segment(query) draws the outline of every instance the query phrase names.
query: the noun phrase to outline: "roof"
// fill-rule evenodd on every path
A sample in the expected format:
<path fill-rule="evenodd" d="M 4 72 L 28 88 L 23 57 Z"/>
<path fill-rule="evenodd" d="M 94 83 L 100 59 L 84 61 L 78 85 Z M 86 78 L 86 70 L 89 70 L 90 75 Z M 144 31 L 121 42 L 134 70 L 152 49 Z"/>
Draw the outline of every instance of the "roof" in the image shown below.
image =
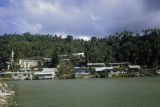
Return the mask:
<path fill-rule="evenodd" d="M 42 72 L 37 72 L 33 73 L 36 75 L 40 75 L 51 74 L 55 74 L 55 73 L 57 70 L 57 68 L 43 68 Z"/>
<path fill-rule="evenodd" d="M 101 71 L 108 70 L 112 70 L 114 68 L 112 67 L 97 67 L 96 66 L 95 71 Z"/>
<path fill-rule="evenodd" d="M 36 72 L 33 74 L 37 75 L 41 75 L 50 74 L 55 74 L 55 72 Z"/>
<path fill-rule="evenodd" d="M 11 74 L 30 74 L 32 72 L 11 72 Z"/>
<path fill-rule="evenodd" d="M 129 65 L 129 68 L 134 69 L 140 69 L 142 68 L 138 65 Z"/>
<path fill-rule="evenodd" d="M 57 68 L 43 68 L 42 72 L 56 72 L 57 70 Z"/>
<path fill-rule="evenodd" d="M 79 55 L 84 56 L 84 53 L 74 53 L 71 55 L 76 56 L 81 56 Z"/>
<path fill-rule="evenodd" d="M 2 74 L 11 74 L 13 72 L 0 72 L 0 76 Z"/>
<path fill-rule="evenodd" d="M 82 53 L 76 53 L 70 54 L 73 56 L 84 56 L 85 55 L 83 51 Z M 65 54 L 63 55 L 59 55 L 65 57 L 65 56 L 69 56 Z"/>
<path fill-rule="evenodd" d="M 87 63 L 88 66 L 95 65 L 105 65 L 105 63 Z"/>

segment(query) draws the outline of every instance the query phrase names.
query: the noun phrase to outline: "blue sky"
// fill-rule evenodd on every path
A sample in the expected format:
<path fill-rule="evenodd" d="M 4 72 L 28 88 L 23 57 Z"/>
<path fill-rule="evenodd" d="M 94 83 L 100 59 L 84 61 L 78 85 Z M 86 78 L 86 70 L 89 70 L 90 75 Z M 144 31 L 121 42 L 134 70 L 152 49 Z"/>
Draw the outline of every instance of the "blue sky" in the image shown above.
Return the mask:
<path fill-rule="evenodd" d="M 160 27 L 160 0 L 0 0 L 0 34 L 9 33 L 22 33 L 26 32 L 35 33 L 44 33 L 64 35 L 72 35 L 76 37 L 101 36 L 106 36 L 113 33 L 122 31 L 127 30 L 138 31 L 143 29 L 150 28 Z"/>

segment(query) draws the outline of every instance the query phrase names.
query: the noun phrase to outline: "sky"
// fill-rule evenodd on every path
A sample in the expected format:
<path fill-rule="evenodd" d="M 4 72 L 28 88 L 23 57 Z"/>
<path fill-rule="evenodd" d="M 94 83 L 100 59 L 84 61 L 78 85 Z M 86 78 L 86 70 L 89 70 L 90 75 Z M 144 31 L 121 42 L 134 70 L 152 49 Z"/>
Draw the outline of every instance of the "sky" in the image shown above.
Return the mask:
<path fill-rule="evenodd" d="M 73 35 L 74 37 L 85 38 L 92 36 L 96 36 L 101 37 L 106 36 L 113 33 L 122 31 L 127 30 L 136 32 L 140 31 L 144 29 L 151 28 L 160 27 L 160 0 L 0 0 L 0 34 L 9 33 L 22 33 L 26 32 L 35 33 L 49 34 L 68 35 Z"/>

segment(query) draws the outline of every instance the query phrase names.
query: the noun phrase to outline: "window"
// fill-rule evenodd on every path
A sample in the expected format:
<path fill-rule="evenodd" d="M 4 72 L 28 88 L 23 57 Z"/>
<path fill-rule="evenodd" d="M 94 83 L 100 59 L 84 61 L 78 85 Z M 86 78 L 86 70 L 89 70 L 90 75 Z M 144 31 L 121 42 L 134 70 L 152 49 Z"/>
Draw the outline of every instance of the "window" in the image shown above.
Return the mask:
<path fill-rule="evenodd" d="M 27 76 L 27 74 L 23 74 L 23 76 Z"/>
<path fill-rule="evenodd" d="M 17 74 L 14 74 L 14 76 L 17 76 Z"/>

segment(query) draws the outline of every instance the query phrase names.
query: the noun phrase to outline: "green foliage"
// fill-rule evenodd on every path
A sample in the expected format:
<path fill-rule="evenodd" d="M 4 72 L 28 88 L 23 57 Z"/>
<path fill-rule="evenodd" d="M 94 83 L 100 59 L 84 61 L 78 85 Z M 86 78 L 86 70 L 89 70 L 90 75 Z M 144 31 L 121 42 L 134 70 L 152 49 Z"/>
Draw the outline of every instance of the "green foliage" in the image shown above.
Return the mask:
<path fill-rule="evenodd" d="M 117 33 L 113 35 L 104 37 L 105 38 L 92 37 L 90 41 L 85 41 L 81 39 L 74 39 L 73 36 L 69 35 L 65 38 L 59 37 L 56 35 L 52 35 L 46 34 L 48 35 L 34 34 L 34 35 L 29 33 L 19 34 L 5 34 L 0 36 L 0 70 L 5 67 L 6 67 L 6 62 L 10 60 L 10 55 L 12 48 L 15 52 L 15 61 L 18 61 L 18 59 L 23 58 L 35 58 L 35 59 L 39 58 L 48 57 L 52 57 L 54 66 L 56 66 L 59 61 L 58 55 L 69 55 L 73 53 L 84 52 L 85 52 L 86 57 L 84 59 L 80 59 L 72 58 L 71 60 L 74 64 L 75 66 L 79 66 L 84 64 L 85 63 L 90 62 L 94 63 L 103 62 L 107 63 L 112 62 L 120 62 L 125 61 L 130 62 L 133 64 L 138 64 L 143 66 L 145 65 L 148 67 L 155 67 L 159 65 L 160 65 L 160 29 L 145 29 L 147 30 L 143 30 L 141 33 L 137 33 L 126 31 Z"/>
<path fill-rule="evenodd" d="M 73 40 L 73 36 L 69 35 L 66 37 L 66 41 L 71 42 Z"/>
<path fill-rule="evenodd" d="M 52 57 L 52 61 L 53 67 L 57 67 L 57 65 L 59 62 L 59 56 L 60 52 L 59 48 L 56 48 L 53 52 Z"/>
<path fill-rule="evenodd" d="M 74 78 L 74 74 L 75 70 L 73 64 L 72 65 L 71 61 L 66 60 L 62 60 L 58 66 L 57 70 L 58 69 L 57 77 L 61 79 L 73 79 Z"/>
<path fill-rule="evenodd" d="M 101 73 L 97 74 L 98 78 L 104 78 L 108 77 L 107 73 Z"/>

